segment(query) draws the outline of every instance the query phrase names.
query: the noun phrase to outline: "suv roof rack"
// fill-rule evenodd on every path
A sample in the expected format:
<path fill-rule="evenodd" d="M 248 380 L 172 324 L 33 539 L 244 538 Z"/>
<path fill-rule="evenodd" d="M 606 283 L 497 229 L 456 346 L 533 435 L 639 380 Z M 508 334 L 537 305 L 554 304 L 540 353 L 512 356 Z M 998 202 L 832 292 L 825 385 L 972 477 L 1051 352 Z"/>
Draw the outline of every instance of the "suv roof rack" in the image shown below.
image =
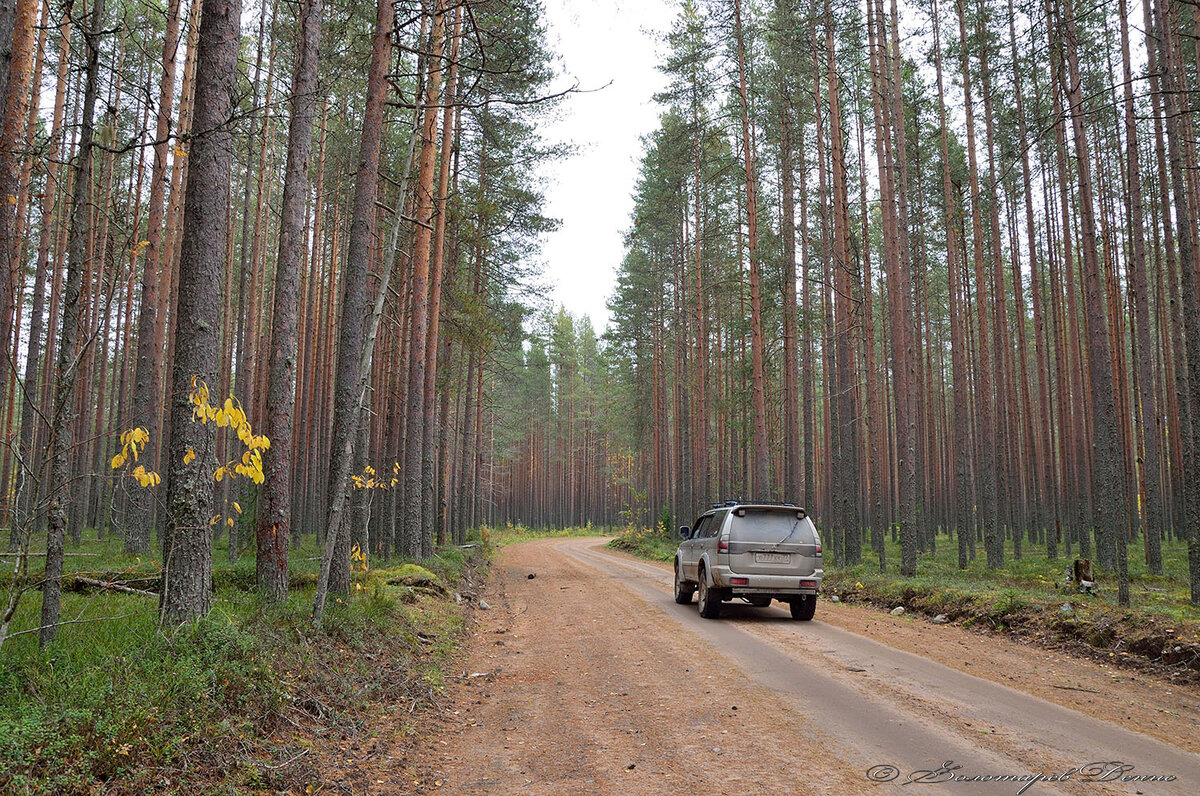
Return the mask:
<path fill-rule="evenodd" d="M 775 506 L 794 507 L 799 508 L 798 503 L 787 501 L 783 502 L 777 501 L 759 500 L 729 499 L 722 502 L 715 502 L 711 504 L 713 508 L 719 508 L 742 505 L 758 505 Z"/>

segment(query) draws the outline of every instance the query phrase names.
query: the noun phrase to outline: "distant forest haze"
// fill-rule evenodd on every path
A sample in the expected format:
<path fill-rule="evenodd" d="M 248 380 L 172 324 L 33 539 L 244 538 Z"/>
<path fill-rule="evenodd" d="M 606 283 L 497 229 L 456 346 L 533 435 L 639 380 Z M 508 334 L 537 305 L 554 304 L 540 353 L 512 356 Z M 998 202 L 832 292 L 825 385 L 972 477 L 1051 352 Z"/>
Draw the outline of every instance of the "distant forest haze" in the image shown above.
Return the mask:
<path fill-rule="evenodd" d="M 674 527 L 725 498 L 797 501 L 815 517 L 835 564 L 854 564 L 870 549 L 886 569 L 885 539 L 900 541 L 899 572 L 912 576 L 935 544 L 955 544 L 963 569 L 980 551 L 992 569 L 1023 555 L 1094 558 L 1129 604 L 1128 550 L 1161 575 L 1163 540 L 1187 541 L 1192 603 L 1200 604 L 1200 270 L 1197 254 L 1200 6 L 1168 0 L 1077 4 L 1071 0 L 685 0 L 662 43 L 661 124 L 645 141 L 607 330 L 548 303 L 539 286 L 539 241 L 556 226 L 538 167 L 573 153 L 538 134 L 575 88 L 556 64 L 539 0 L 0 0 L 0 348 L 0 520 L 14 561 L 0 643 L 22 593 L 41 591 L 41 643 L 55 640 L 66 551 L 86 537 L 120 537 L 127 552 L 162 557 L 161 620 L 182 623 L 210 612 L 213 557 L 254 551 L 256 588 L 268 603 L 288 597 L 289 549 L 314 536 L 322 553 L 312 616 L 352 588 L 351 568 L 377 558 L 425 558 L 481 525 Z"/>

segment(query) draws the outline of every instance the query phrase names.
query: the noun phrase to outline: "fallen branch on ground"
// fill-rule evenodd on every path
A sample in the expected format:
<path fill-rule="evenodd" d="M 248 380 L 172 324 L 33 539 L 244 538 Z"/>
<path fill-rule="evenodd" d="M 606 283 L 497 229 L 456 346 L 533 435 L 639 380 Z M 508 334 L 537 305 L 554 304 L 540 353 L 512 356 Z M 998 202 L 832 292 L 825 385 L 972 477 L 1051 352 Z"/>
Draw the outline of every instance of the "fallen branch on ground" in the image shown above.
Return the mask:
<path fill-rule="evenodd" d="M 76 576 L 75 580 L 80 583 L 102 589 L 143 596 L 152 597 L 156 599 L 160 597 L 159 593 L 146 590 L 136 589 L 116 583 L 108 582 L 80 576 Z"/>

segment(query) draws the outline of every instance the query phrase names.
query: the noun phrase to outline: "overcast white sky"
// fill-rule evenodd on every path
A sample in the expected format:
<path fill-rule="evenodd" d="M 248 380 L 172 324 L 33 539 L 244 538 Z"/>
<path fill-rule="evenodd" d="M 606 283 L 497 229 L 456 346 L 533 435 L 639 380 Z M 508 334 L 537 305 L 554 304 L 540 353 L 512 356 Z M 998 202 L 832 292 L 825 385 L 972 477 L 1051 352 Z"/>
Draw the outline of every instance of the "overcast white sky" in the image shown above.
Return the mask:
<path fill-rule="evenodd" d="M 561 120 L 541 131 L 550 140 L 575 142 L 579 153 L 547 168 L 546 214 L 562 219 L 561 229 L 547 237 L 543 251 L 555 306 L 562 304 L 572 313 L 589 315 L 598 332 L 604 330 L 609 315 L 605 304 L 615 285 L 615 273 L 623 254 L 622 233 L 628 226 L 642 137 L 656 128 L 659 110 L 651 98 L 666 85 L 658 65 L 656 34 L 669 28 L 678 10 L 677 0 L 545 0 L 551 48 L 560 54 L 562 71 L 586 90 L 612 84 L 600 91 L 574 95 L 566 101 Z"/>

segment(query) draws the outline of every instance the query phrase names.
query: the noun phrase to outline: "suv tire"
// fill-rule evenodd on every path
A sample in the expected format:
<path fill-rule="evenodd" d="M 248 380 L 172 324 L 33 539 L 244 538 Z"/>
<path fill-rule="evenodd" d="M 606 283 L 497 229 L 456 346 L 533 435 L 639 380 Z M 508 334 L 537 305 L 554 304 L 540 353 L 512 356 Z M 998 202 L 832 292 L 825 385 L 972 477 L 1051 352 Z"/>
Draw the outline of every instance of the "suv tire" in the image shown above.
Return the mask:
<path fill-rule="evenodd" d="M 719 617 L 720 613 L 721 603 L 719 590 L 709 587 L 707 580 L 707 574 L 702 566 L 698 573 L 698 609 L 701 617 L 710 619 Z"/>
<path fill-rule="evenodd" d="M 696 590 L 696 586 L 684 580 L 680 571 L 680 562 L 677 561 L 674 568 L 674 599 L 677 604 L 686 605 L 690 604 Z"/>
<path fill-rule="evenodd" d="M 803 621 L 810 621 L 815 614 L 816 600 L 816 595 L 801 595 L 793 598 L 790 604 L 791 615 L 793 619 Z"/>

